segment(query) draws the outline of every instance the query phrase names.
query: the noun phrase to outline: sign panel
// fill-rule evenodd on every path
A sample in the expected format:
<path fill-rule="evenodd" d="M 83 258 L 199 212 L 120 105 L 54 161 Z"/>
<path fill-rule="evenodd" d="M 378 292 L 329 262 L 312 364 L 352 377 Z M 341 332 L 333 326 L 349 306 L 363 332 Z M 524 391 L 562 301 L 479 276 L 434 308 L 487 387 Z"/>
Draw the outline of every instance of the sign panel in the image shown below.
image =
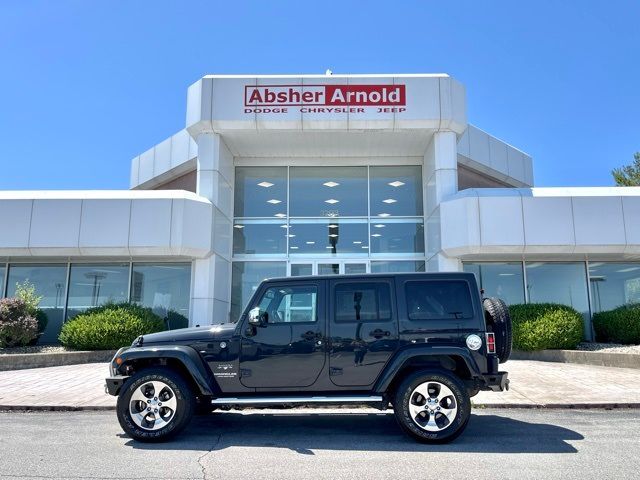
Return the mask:
<path fill-rule="evenodd" d="M 244 85 L 244 99 L 245 113 L 287 113 L 290 107 L 296 107 L 303 113 L 364 113 L 366 109 L 373 109 L 381 113 L 401 112 L 406 110 L 406 92 L 404 84 L 391 85 L 387 84 L 381 85 L 366 84 L 358 85 L 346 85 L 329 84 L 325 85 Z"/>

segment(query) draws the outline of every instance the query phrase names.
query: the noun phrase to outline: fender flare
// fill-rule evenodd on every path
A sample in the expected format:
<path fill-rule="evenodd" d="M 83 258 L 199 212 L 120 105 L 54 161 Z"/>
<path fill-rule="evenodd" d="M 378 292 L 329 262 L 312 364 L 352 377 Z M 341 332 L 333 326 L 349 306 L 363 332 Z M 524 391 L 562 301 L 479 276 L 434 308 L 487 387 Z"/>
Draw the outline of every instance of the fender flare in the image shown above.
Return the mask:
<path fill-rule="evenodd" d="M 456 356 L 462 358 L 473 378 L 481 377 L 481 372 L 476 362 L 468 350 L 460 347 L 450 346 L 440 346 L 426 345 L 424 346 L 414 346 L 398 351 L 382 372 L 375 384 L 373 390 L 376 392 L 385 392 L 391 383 L 407 362 L 415 357 L 422 356 Z"/>
<path fill-rule="evenodd" d="M 120 353 L 119 357 L 123 360 L 122 365 L 142 359 L 174 359 L 180 362 L 190 374 L 195 384 L 203 395 L 212 396 L 214 390 L 219 390 L 213 380 L 209 370 L 199 355 L 193 348 L 186 346 L 144 346 L 140 347 L 133 347 Z"/>

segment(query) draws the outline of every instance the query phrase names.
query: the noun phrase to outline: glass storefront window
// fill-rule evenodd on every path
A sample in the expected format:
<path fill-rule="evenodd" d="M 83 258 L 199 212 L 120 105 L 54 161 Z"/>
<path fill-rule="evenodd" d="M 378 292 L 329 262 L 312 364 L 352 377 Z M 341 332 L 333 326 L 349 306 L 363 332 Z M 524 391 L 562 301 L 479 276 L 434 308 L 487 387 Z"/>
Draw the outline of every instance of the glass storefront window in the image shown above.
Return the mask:
<path fill-rule="evenodd" d="M 282 255 L 286 254 L 287 231 L 288 227 L 286 223 L 278 220 L 272 221 L 258 220 L 235 221 L 233 231 L 233 255 L 252 255 L 256 254 L 267 255 Z"/>
<path fill-rule="evenodd" d="M 422 178 L 420 166 L 371 166 L 370 171 L 370 217 L 409 216 L 423 216 Z"/>
<path fill-rule="evenodd" d="M 495 262 L 469 263 L 465 262 L 463 265 L 465 272 L 471 272 L 475 274 L 479 287 L 485 290 L 485 297 L 497 297 L 503 300 L 509 305 L 525 303 L 523 273 L 521 262 Z"/>
<path fill-rule="evenodd" d="M 425 272 L 425 261 L 371 261 L 371 273 L 400 273 Z"/>
<path fill-rule="evenodd" d="M 231 319 L 232 323 L 238 320 L 247 303 L 257 288 L 260 282 L 268 278 L 281 277 L 286 276 L 286 262 L 233 262 L 232 267 Z"/>
<path fill-rule="evenodd" d="M 122 302 L 128 300 L 129 268 L 129 263 L 121 263 L 117 264 L 71 264 L 67 312 L 67 318 L 71 318 L 89 308 L 112 302 Z"/>
<path fill-rule="evenodd" d="M 640 263 L 616 263 L 588 262 L 591 292 L 594 312 L 606 311 L 627 304 L 640 302 Z"/>
<path fill-rule="evenodd" d="M 585 320 L 589 319 L 589 305 L 585 262 L 566 263 L 556 262 L 545 263 L 541 262 L 527 262 L 525 266 L 526 270 L 528 298 L 530 303 L 542 303 L 546 302 L 563 304 L 571 306 L 583 315 Z M 585 338 L 591 338 L 589 323 L 585 321 Z"/>
<path fill-rule="evenodd" d="M 368 194 L 367 177 L 367 167 L 291 167 L 289 172 L 290 182 L 289 190 L 290 196 L 290 217 L 327 217 L 368 216 L 367 199 Z"/>
<path fill-rule="evenodd" d="M 235 174 L 234 205 L 234 217 L 276 217 L 281 218 L 286 217 L 287 207 L 287 167 L 236 167 Z"/>
<path fill-rule="evenodd" d="M 372 219 L 370 228 L 371 240 L 371 254 L 407 254 L 424 253 L 424 225 L 422 220 L 412 220 L 386 219 L 383 221 L 376 221 Z"/>
<path fill-rule="evenodd" d="M 188 325 L 190 294 L 191 270 L 191 264 L 178 264 L 169 263 L 165 264 L 133 264 L 132 272 L 131 301 L 152 309 L 156 314 L 168 320 L 171 329 L 187 327 Z"/>
<path fill-rule="evenodd" d="M 46 315 L 48 320 L 46 328 L 39 340 L 40 344 L 56 343 L 63 321 L 65 298 L 65 288 L 67 276 L 67 265 L 22 265 L 16 264 L 9 266 L 9 271 L 7 284 L 7 297 L 15 296 L 16 285 L 27 281 L 34 285 L 36 294 L 42 297 L 40 307 Z"/>
<path fill-rule="evenodd" d="M 308 220 L 293 220 L 288 228 L 289 242 L 289 255 L 310 255 L 317 256 L 336 255 L 345 253 L 367 256 L 369 247 L 367 240 L 368 231 L 366 219 L 336 219 Z"/>
<path fill-rule="evenodd" d="M 1 299 L 4 295 L 5 291 L 5 287 L 4 283 L 5 281 L 6 269 L 4 265 L 0 265 L 0 297 Z"/>

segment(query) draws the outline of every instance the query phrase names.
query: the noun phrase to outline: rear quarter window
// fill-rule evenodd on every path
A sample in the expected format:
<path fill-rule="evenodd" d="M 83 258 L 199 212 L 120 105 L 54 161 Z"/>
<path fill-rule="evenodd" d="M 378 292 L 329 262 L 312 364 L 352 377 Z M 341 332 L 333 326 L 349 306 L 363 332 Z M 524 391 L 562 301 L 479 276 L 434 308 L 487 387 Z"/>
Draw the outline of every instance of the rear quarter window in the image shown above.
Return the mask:
<path fill-rule="evenodd" d="M 473 318 L 473 308 L 469 285 L 466 281 L 458 280 L 426 280 L 422 281 L 410 281 L 405 283 L 405 294 L 407 311 L 409 320 L 462 319 Z"/>

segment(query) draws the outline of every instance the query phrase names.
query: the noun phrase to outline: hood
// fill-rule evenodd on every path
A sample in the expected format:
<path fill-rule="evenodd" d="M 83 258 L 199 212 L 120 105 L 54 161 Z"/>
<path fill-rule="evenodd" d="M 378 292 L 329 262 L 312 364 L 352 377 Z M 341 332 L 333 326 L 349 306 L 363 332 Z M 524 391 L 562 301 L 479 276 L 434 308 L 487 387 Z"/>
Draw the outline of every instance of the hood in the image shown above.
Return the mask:
<path fill-rule="evenodd" d="M 175 342 L 178 343 L 186 343 L 192 341 L 206 341 L 227 339 L 231 338 L 237 325 L 229 323 L 227 324 L 202 326 L 172 330 L 149 334 L 142 336 L 142 346 L 146 346 L 151 344 Z"/>

